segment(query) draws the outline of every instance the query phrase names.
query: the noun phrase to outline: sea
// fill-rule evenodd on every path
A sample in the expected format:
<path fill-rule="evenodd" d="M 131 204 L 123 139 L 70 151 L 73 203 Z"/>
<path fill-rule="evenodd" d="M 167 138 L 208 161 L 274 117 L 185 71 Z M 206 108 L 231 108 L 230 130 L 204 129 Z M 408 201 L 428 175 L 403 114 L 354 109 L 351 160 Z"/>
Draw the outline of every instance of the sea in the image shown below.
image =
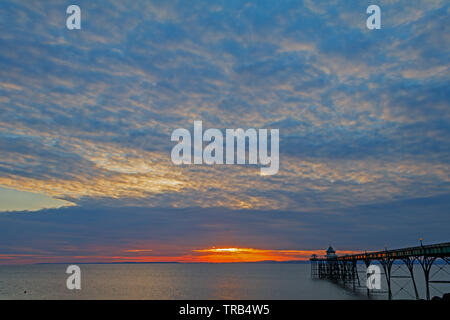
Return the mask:
<path fill-rule="evenodd" d="M 69 276 L 66 272 L 68 264 L 4 265 L 0 265 L 0 299 L 150 299 L 192 299 L 196 300 L 219 299 L 285 299 L 289 300 L 306 299 L 334 300 L 349 299 L 386 299 L 387 295 L 381 293 L 368 297 L 363 282 L 361 288 L 355 291 L 350 287 L 345 288 L 330 281 L 311 279 L 310 264 L 256 263 L 238 263 L 220 264 L 198 263 L 150 263 L 146 264 L 79 264 L 81 271 L 81 290 L 69 290 L 66 285 L 66 281 Z M 407 299 L 415 298 L 411 293 L 398 296 Z M 418 288 L 423 291 L 423 285 Z"/>

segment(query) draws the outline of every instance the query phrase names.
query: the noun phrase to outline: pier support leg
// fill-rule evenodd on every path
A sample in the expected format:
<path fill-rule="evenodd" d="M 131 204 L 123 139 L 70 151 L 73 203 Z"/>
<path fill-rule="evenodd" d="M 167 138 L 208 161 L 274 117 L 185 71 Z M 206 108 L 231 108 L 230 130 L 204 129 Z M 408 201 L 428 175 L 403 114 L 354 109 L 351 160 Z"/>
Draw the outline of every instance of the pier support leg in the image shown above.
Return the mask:
<path fill-rule="evenodd" d="M 360 285 L 359 273 L 358 271 L 357 260 L 354 260 L 353 263 L 354 263 L 355 273 L 358 284 L 359 287 Z"/>
<path fill-rule="evenodd" d="M 343 283 L 344 288 L 346 287 L 347 275 L 347 263 L 346 261 L 342 261 L 341 263 L 340 270 L 340 277 Z"/>
<path fill-rule="evenodd" d="M 356 278 L 357 274 L 357 264 L 356 266 L 357 261 L 356 260 L 352 260 L 352 276 L 351 274 L 352 280 L 352 287 L 354 292 L 356 288 L 355 287 Z M 359 282 L 359 279 L 358 280 Z"/>
<path fill-rule="evenodd" d="M 394 261 L 394 259 L 387 257 L 388 258 L 383 258 L 379 261 L 382 265 L 385 273 L 388 289 L 388 299 L 391 300 L 392 300 L 391 280 L 391 268 Z"/>
<path fill-rule="evenodd" d="M 414 275 L 414 270 L 413 272 L 415 257 L 409 257 L 404 259 L 403 260 L 403 261 L 407 267 L 410 273 L 410 277 L 411 277 L 414 289 L 416 300 L 419 300 L 419 296 L 415 280 Z"/>
<path fill-rule="evenodd" d="M 366 271 L 370 265 L 371 264 L 371 260 L 364 260 L 366 267 Z M 370 290 L 367 286 L 367 296 L 370 297 Z M 367 270 L 366 272 L 367 275 Z"/>
<path fill-rule="evenodd" d="M 433 263 L 436 259 L 436 257 L 422 256 L 424 257 L 419 257 L 418 260 L 421 265 L 424 272 L 425 277 L 426 291 L 426 299 L 429 300 L 430 300 L 429 280 L 429 274 Z"/>

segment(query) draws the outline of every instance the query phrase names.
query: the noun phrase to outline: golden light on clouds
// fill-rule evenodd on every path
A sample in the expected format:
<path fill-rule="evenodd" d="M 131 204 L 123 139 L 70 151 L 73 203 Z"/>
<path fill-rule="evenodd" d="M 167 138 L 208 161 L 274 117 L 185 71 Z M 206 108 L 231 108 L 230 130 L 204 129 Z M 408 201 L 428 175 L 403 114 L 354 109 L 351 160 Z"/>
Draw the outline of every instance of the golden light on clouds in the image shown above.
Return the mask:
<path fill-rule="evenodd" d="M 176 166 L 170 163 L 169 155 L 163 153 L 115 148 L 108 146 L 98 146 L 96 152 L 90 150 L 91 145 L 78 151 L 83 157 L 95 166 L 76 175 L 58 177 L 28 177 L 9 175 L 0 177 L 0 185 L 17 190 L 40 193 L 55 198 L 73 201 L 82 198 L 108 198 L 120 200 L 127 204 L 126 199 L 136 199 L 135 205 L 158 206 L 168 206 L 178 208 L 193 206 L 204 207 L 224 207 L 232 209 L 292 210 L 300 208 L 304 211 L 323 209 L 329 207 L 363 204 L 382 199 L 386 201 L 414 192 L 421 196 L 443 193 L 445 189 L 434 187 L 433 181 L 449 182 L 448 165 L 440 163 L 428 163 L 408 160 L 388 163 L 381 161 L 336 160 L 326 163 L 309 160 L 297 160 L 285 155 L 278 175 L 274 177 L 260 177 L 257 168 L 242 166 Z M 285 194 L 306 194 L 299 207 L 295 199 Z M 409 188 L 419 176 L 422 180 L 422 185 L 415 185 L 415 189 Z M 33 159 L 22 158 L 15 161 L 31 163 Z M 336 183 L 340 184 L 338 190 L 334 187 Z"/>
<path fill-rule="evenodd" d="M 12 189 L 38 193 L 57 199 L 67 200 L 76 203 L 80 198 L 120 200 L 122 205 L 167 206 L 175 208 L 196 207 L 223 207 L 231 209 L 311 211 L 366 204 L 414 196 L 425 197 L 448 192 L 442 185 L 450 181 L 447 173 L 450 167 L 444 163 L 410 159 L 391 161 L 373 159 L 352 160 L 300 158 L 283 153 L 279 173 L 275 176 L 259 176 L 259 169 L 251 166 L 176 166 L 171 163 L 169 152 L 145 150 L 141 148 L 131 148 L 108 142 L 76 138 L 63 131 L 64 136 L 19 127 L 6 129 L 18 135 L 40 136 L 42 144 L 51 148 L 57 141 L 59 147 L 69 154 L 75 155 L 82 160 L 62 165 L 59 159 L 45 162 L 47 173 L 43 175 L 32 174 L 44 163 L 37 155 L 12 152 L 2 154 L 4 165 L 11 173 L 0 177 L 0 185 Z M 13 169 L 18 165 L 31 168 L 24 174 L 15 174 Z M 300 206 L 297 199 L 302 199 Z"/>

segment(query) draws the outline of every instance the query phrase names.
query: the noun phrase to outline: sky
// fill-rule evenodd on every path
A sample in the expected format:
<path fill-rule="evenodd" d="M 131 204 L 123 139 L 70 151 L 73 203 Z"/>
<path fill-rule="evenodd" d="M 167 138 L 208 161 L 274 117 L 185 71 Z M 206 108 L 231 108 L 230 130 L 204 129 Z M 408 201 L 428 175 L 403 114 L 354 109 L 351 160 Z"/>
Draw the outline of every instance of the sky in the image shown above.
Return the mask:
<path fill-rule="evenodd" d="M 333 245 L 339 254 L 416 245 L 421 236 L 425 243 L 449 242 L 450 218 L 450 102 L 449 80 L 450 34 L 448 1 L 241 1 L 124 1 L 5 1 L 0 2 L 0 264 L 51 262 L 109 262 L 132 261 L 225 262 L 271 260 L 303 260 Z M 246 165 L 174 165 L 171 161 L 171 134 L 177 127 L 192 130 L 194 119 L 203 121 L 203 128 L 279 128 L 280 137 L 280 166 L 277 175 L 261 176 L 259 167 Z M 372 3 L 381 7 L 381 30 L 371 30 L 366 28 L 366 8 Z M 81 7 L 81 30 L 66 29 L 66 8 L 73 3 Z"/>

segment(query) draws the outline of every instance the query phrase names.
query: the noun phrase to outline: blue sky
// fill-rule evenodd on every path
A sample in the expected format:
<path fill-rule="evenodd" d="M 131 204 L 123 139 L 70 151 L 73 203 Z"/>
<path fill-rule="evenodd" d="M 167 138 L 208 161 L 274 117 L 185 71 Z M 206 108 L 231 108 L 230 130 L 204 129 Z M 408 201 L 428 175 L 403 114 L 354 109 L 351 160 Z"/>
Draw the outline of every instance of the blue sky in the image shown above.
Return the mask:
<path fill-rule="evenodd" d="M 77 256 L 117 255 L 117 251 L 138 247 L 150 250 L 156 255 L 182 255 L 194 249 L 216 246 L 233 246 L 275 249 L 320 249 L 331 243 L 342 249 L 368 249 L 415 244 L 421 235 L 429 242 L 448 241 L 450 202 L 449 151 L 449 3 L 443 1 L 210 1 L 76 1 L 81 8 L 82 30 L 66 30 L 67 1 L 3 1 L 0 5 L 0 212 L 0 256 L 5 261 L 41 261 L 49 256 L 67 260 Z M 170 162 L 171 132 L 180 127 L 192 129 L 193 120 L 202 120 L 204 128 L 280 128 L 280 169 L 277 175 L 260 177 L 258 168 L 247 166 L 175 166 Z M 366 7 L 378 3 L 382 12 L 382 29 L 366 29 Z"/>

